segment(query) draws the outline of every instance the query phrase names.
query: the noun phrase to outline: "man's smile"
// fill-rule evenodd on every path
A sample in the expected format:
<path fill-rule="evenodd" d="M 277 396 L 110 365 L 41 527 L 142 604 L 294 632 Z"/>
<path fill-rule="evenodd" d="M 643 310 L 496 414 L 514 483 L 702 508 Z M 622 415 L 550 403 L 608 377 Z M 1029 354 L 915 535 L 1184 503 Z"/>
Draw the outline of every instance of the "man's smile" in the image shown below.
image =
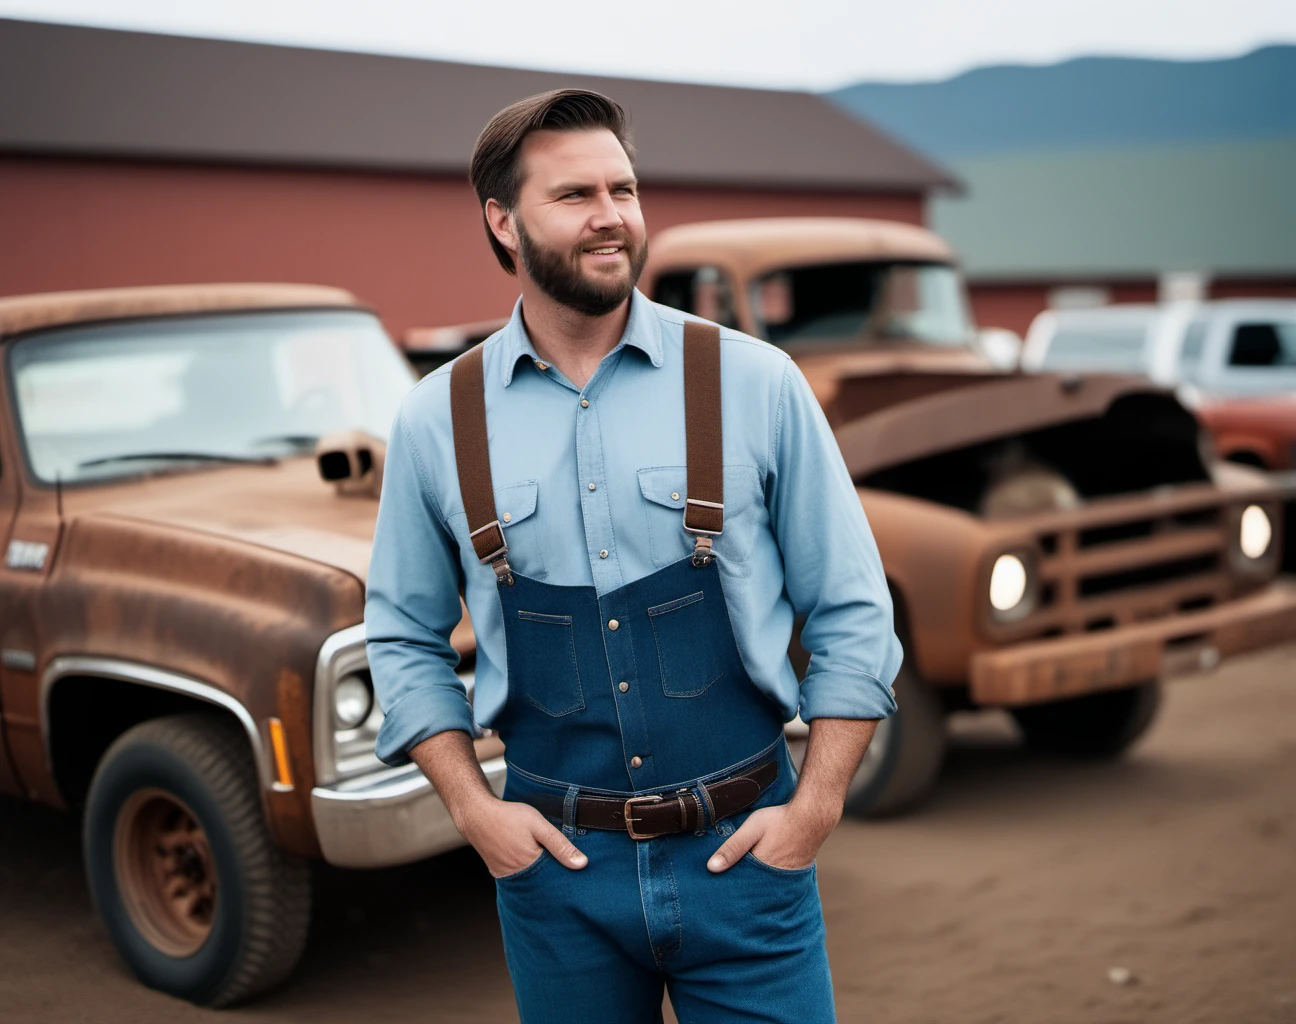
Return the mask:
<path fill-rule="evenodd" d="M 620 257 L 624 251 L 624 245 L 620 243 L 606 243 L 596 247 L 585 248 L 581 251 L 585 256 L 590 257 L 597 263 L 619 262 Z"/>

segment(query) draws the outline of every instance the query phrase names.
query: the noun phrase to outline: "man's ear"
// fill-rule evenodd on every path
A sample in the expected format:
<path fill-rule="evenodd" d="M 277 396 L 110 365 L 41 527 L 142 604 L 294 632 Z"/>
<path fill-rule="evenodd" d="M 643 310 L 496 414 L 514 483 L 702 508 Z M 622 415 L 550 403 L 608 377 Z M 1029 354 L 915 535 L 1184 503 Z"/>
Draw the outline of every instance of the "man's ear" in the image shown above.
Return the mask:
<path fill-rule="evenodd" d="M 513 214 L 502 206 L 497 200 L 491 198 L 486 201 L 484 212 L 486 221 L 495 238 L 503 247 L 516 256 L 519 248 L 516 234 Z"/>

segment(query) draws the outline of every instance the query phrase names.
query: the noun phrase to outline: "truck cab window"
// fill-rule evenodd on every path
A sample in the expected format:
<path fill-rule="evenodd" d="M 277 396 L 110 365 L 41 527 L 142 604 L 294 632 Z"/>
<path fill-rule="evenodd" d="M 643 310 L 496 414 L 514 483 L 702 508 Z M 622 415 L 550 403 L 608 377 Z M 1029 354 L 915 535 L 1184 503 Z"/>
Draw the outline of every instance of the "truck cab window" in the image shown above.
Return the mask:
<path fill-rule="evenodd" d="M 1296 323 L 1242 323 L 1235 328 L 1228 364 L 1234 367 L 1296 367 Z"/>
<path fill-rule="evenodd" d="M 737 323 L 733 301 L 733 291 L 727 275 L 717 267 L 706 266 L 693 269 L 673 271 L 663 275 L 658 279 L 653 296 L 654 301 L 688 312 L 726 327 L 737 328 Z"/>

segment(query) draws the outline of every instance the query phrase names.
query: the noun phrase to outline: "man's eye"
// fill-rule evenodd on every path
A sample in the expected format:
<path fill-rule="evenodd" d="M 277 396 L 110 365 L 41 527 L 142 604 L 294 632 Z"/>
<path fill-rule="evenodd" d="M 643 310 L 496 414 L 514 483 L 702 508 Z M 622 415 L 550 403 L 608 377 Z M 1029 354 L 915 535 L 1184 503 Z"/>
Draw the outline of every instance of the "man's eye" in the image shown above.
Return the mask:
<path fill-rule="evenodd" d="M 583 198 L 583 193 L 578 191 L 568 193 L 561 198 L 566 199 L 576 199 Z"/>

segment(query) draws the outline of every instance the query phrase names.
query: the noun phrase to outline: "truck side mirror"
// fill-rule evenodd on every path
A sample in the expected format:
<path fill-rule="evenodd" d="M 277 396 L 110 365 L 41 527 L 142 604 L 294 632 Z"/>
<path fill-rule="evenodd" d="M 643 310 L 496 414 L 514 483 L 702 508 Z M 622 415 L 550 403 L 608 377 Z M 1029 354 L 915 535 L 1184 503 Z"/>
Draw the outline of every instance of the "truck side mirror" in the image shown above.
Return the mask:
<path fill-rule="evenodd" d="M 317 442 L 315 455 L 320 476 L 323 480 L 334 484 L 340 496 L 358 496 L 379 497 L 385 459 L 386 443 L 382 440 L 359 429 L 325 435 Z"/>

